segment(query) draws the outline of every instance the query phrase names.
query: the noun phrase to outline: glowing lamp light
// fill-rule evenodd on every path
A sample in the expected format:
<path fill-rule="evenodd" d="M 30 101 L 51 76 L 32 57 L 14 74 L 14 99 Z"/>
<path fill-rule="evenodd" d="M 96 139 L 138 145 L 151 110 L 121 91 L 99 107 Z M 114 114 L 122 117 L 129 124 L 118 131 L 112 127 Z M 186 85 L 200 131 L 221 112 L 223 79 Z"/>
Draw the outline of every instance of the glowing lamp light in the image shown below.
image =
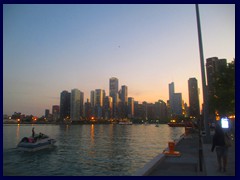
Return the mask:
<path fill-rule="evenodd" d="M 229 119 L 227 117 L 223 117 L 222 119 L 221 117 L 221 124 L 222 128 L 229 128 Z"/>

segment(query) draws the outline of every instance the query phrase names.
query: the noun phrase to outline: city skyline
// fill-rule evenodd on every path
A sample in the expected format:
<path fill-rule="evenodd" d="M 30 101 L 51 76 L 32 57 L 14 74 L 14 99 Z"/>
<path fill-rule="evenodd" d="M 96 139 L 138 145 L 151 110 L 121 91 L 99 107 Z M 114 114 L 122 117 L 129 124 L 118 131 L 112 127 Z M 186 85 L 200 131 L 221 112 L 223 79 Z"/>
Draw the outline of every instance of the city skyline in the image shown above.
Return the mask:
<path fill-rule="evenodd" d="M 202 89 L 200 71 L 200 64 L 198 48 L 197 27 L 194 4 L 174 5 L 159 4 L 155 5 L 145 5 L 3 5 L 3 102 L 3 113 L 10 114 L 16 111 L 28 114 L 43 115 L 45 109 L 51 109 L 52 105 L 60 105 L 60 93 L 64 90 L 78 89 L 84 93 L 84 102 L 90 98 L 90 91 L 96 89 L 104 89 L 109 95 L 109 77 L 115 77 L 119 78 L 119 85 L 127 85 L 129 89 L 128 96 L 139 102 L 146 101 L 150 103 L 162 100 L 166 102 L 169 98 L 168 93 L 168 83 L 175 82 L 175 92 L 182 93 L 182 98 L 189 106 L 188 95 L 188 79 L 194 77 L 199 81 L 198 86 L 200 90 L 200 107 L 202 102 Z M 226 5 L 208 4 L 199 6 L 202 30 L 204 55 L 205 60 L 210 57 L 226 58 L 229 63 L 235 58 L 235 4 Z"/>

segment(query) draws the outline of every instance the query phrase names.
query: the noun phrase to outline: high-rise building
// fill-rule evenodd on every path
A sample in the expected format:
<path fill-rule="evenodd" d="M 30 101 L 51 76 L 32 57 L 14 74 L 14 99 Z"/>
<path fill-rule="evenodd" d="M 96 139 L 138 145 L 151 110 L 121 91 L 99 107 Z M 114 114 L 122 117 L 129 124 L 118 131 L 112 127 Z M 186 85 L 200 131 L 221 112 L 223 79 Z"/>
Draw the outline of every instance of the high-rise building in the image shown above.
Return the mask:
<path fill-rule="evenodd" d="M 80 91 L 80 117 L 81 119 L 84 115 L 84 93 Z"/>
<path fill-rule="evenodd" d="M 103 117 L 103 106 L 105 95 L 105 91 L 101 89 L 96 89 L 95 92 L 95 101 L 96 105 L 95 103 L 96 115 L 98 119 L 99 119 Z"/>
<path fill-rule="evenodd" d="M 92 116 L 92 112 L 91 103 L 90 104 L 89 100 L 88 98 L 86 104 L 85 102 L 84 111 L 85 109 L 84 117 L 88 120 L 90 120 Z"/>
<path fill-rule="evenodd" d="M 133 118 L 134 116 L 134 98 L 130 97 L 128 99 L 128 112 L 127 110 L 128 114 L 128 118 Z"/>
<path fill-rule="evenodd" d="M 184 115 L 182 113 L 182 94 L 180 93 L 174 93 L 174 96 L 173 103 L 174 101 L 173 106 L 173 114 L 176 116 L 180 116 Z"/>
<path fill-rule="evenodd" d="M 214 84 L 216 80 L 217 76 L 217 74 L 221 72 L 221 70 L 227 67 L 227 60 L 225 59 L 219 59 L 216 57 L 210 57 L 212 58 L 207 58 L 206 61 L 206 66 L 207 80 L 208 90 L 210 97 L 212 94 L 213 96 L 215 91 L 214 88 Z"/>
<path fill-rule="evenodd" d="M 112 77 L 111 79 L 110 77 L 109 84 L 109 96 L 113 98 L 113 118 L 117 118 L 118 101 L 119 97 L 118 96 L 118 79 L 114 77 Z"/>
<path fill-rule="evenodd" d="M 170 112 L 170 116 L 174 118 L 176 116 L 181 116 L 182 114 L 182 94 L 180 93 L 175 93 L 174 87 L 174 83 L 173 82 L 169 84 L 169 96 Z"/>
<path fill-rule="evenodd" d="M 114 77 L 112 77 L 111 79 L 110 77 L 109 86 L 109 96 L 113 97 L 116 96 L 117 92 L 118 94 L 118 79 Z"/>
<path fill-rule="evenodd" d="M 173 114 L 174 100 L 174 91 L 175 93 L 174 86 L 174 82 L 171 82 L 169 85 L 169 100 L 170 110 L 170 114 Z"/>
<path fill-rule="evenodd" d="M 95 101 L 95 91 L 94 90 L 90 92 L 90 101 L 92 109 L 94 107 L 95 107 L 96 102 Z"/>
<path fill-rule="evenodd" d="M 80 119 L 80 97 L 81 91 L 77 89 L 72 89 L 71 92 L 71 97 L 70 108 L 70 112 L 71 120 L 74 121 L 79 121 Z"/>
<path fill-rule="evenodd" d="M 50 114 L 50 110 L 49 109 L 45 109 L 45 118 L 48 118 Z"/>
<path fill-rule="evenodd" d="M 155 119 L 160 120 L 160 122 L 165 122 L 167 119 L 168 114 L 167 113 L 167 107 L 166 103 L 162 100 L 157 101 L 159 102 L 155 102 Z"/>
<path fill-rule="evenodd" d="M 125 85 L 123 85 L 121 89 L 121 93 L 119 94 L 121 94 L 120 99 L 121 97 L 121 102 L 126 105 L 127 105 L 128 99 L 128 87 Z"/>
<path fill-rule="evenodd" d="M 58 105 L 53 105 L 52 108 L 52 113 L 53 121 L 57 121 L 59 119 L 60 115 L 60 106 Z"/>
<path fill-rule="evenodd" d="M 189 78 L 188 83 L 189 99 L 189 115 L 196 118 L 199 118 L 200 114 L 200 109 L 199 98 L 198 87 L 198 83 L 196 78 Z"/>
<path fill-rule="evenodd" d="M 101 107 L 103 107 L 104 97 L 104 93 L 105 95 L 104 90 L 100 89 L 96 89 L 95 92 L 95 105 Z"/>
<path fill-rule="evenodd" d="M 112 114 L 113 110 L 112 112 L 113 108 L 112 110 L 113 106 L 113 102 L 112 97 L 108 96 L 107 95 L 104 99 L 104 103 L 103 114 L 104 119 L 108 119 L 107 120 L 112 118 Z"/>
<path fill-rule="evenodd" d="M 70 118 L 70 99 L 71 93 L 70 93 L 67 91 L 62 91 L 60 95 L 60 117 L 62 120 L 66 118 Z"/>
<path fill-rule="evenodd" d="M 128 100 L 128 87 L 124 85 L 121 88 L 121 90 L 119 92 L 120 101 L 118 105 L 118 109 L 119 115 L 121 118 L 127 118 L 128 114 L 127 115 L 128 106 L 127 108 Z"/>

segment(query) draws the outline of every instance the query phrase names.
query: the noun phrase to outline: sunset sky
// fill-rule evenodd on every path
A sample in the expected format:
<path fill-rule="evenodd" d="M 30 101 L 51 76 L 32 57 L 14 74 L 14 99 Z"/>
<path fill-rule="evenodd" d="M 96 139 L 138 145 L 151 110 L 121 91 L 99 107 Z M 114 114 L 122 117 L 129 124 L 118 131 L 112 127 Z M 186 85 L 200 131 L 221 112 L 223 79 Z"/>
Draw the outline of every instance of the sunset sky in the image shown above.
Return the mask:
<path fill-rule="evenodd" d="M 175 92 L 182 93 L 183 100 L 188 104 L 188 79 L 196 76 L 200 90 L 200 98 L 202 104 L 202 92 L 196 16 L 195 4 L 183 4 L 173 5 L 161 4 L 93 5 L 65 5 L 25 5 L 5 4 L 3 8 L 3 113 L 10 115 L 16 111 L 25 114 L 32 114 L 38 116 L 44 115 L 45 109 L 52 109 L 52 105 L 60 105 L 60 93 L 64 90 L 78 89 L 84 92 L 84 102 L 90 97 L 90 90 L 104 89 L 109 96 L 109 78 L 114 77 L 119 78 L 119 86 L 128 85 L 128 96 L 140 102 L 145 101 L 154 103 L 160 99 L 166 102 L 169 98 L 168 83 L 175 82 Z M 235 4 L 208 4 L 204 5 L 200 4 L 199 8 L 201 20 L 204 54 L 204 58 L 215 57 L 226 58 L 229 63 L 235 58 Z"/>

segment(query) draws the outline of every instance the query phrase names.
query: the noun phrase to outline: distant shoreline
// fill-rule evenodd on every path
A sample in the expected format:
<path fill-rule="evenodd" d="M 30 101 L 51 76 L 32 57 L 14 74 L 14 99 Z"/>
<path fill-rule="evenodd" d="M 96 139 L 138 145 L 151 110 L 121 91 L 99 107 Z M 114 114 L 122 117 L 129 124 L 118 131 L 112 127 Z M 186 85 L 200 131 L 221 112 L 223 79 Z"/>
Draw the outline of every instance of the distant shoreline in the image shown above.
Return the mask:
<path fill-rule="evenodd" d="M 35 123 L 29 122 L 23 122 L 19 123 L 15 122 L 3 122 L 4 125 L 15 124 L 20 124 L 18 125 L 25 124 L 23 125 L 27 124 L 34 125 L 40 124 L 44 124 L 49 125 L 47 124 L 56 125 L 72 125 L 87 124 L 91 124 L 89 125 L 94 124 L 117 124 L 119 123 L 106 122 L 108 121 L 104 122 L 99 121 L 101 122 L 81 121 L 79 122 L 66 123 L 54 122 L 39 122 Z M 135 124 L 145 124 L 143 123 L 132 123 Z M 148 123 L 151 124 L 157 124 L 155 123 Z M 168 124 L 166 123 L 159 123 L 162 124 Z"/>

